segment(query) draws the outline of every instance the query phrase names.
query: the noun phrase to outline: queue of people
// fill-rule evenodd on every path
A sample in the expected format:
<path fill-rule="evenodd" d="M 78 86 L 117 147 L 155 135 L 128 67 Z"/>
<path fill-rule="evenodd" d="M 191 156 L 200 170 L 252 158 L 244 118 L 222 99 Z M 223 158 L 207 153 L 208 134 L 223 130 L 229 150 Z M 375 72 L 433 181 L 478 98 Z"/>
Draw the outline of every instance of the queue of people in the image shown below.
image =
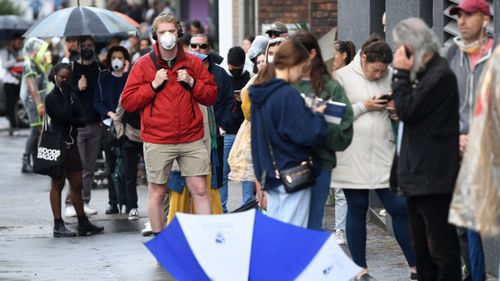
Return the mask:
<path fill-rule="evenodd" d="M 363 269 L 353 280 L 376 280 L 369 272 L 366 256 L 366 216 L 369 206 L 369 192 L 374 191 L 391 217 L 395 238 L 407 260 L 410 280 L 461 280 L 461 256 L 473 280 L 485 280 L 484 258 L 480 234 L 470 229 L 458 229 L 447 221 L 457 175 L 467 146 L 480 75 L 492 53 L 494 42 L 485 29 L 492 14 L 483 0 L 465 0 L 449 12 L 457 15 L 461 34 L 441 56 L 441 46 L 435 34 L 421 19 L 413 18 L 402 20 L 392 31 L 394 42 L 393 49 L 379 36 L 370 36 L 357 52 L 352 41 L 335 41 L 332 69 L 325 65 L 317 39 L 309 31 L 289 34 L 285 24 L 275 21 L 265 35 L 246 37 L 242 45 L 231 48 L 227 55 L 227 70 L 219 66 L 222 56 L 214 51 L 211 39 L 195 21 L 191 26 L 191 36 L 186 36 L 182 24 L 172 12 L 158 13 L 152 20 L 151 40 L 130 39 L 124 44 L 110 44 L 98 57 L 94 37 L 67 38 L 59 62 L 52 64 L 52 56 L 45 55 L 50 44 L 38 38 L 28 38 L 21 49 L 18 37 L 13 37 L 7 52 L 0 54 L 10 68 L 5 87 L 15 99 L 16 88 L 29 115 L 31 128 L 23 158 L 22 173 L 33 172 L 33 161 L 44 122 L 60 132 L 65 153 L 60 175 L 51 176 L 50 202 L 54 218 L 54 238 L 99 234 L 105 229 L 90 222 L 88 217 L 98 212 L 90 204 L 97 159 L 102 150 L 109 169 L 107 215 L 119 214 L 123 204 L 130 220 L 138 220 L 137 175 L 139 161 L 144 161 L 148 186 L 147 212 L 149 219 L 146 233 L 158 235 L 176 212 L 192 212 L 198 214 L 228 213 L 229 179 L 241 182 L 242 206 L 255 201 L 268 216 L 287 223 L 316 230 L 324 230 L 324 216 L 324 207 L 332 189 L 335 197 L 335 235 L 338 244 L 346 244 L 355 263 Z M 77 232 L 68 229 L 62 218 L 61 195 L 66 178 L 69 182 L 64 216 L 78 218 Z M 333 105 L 342 108 L 340 115 L 331 112 Z M 17 127 L 11 120 L 11 136 Z"/>

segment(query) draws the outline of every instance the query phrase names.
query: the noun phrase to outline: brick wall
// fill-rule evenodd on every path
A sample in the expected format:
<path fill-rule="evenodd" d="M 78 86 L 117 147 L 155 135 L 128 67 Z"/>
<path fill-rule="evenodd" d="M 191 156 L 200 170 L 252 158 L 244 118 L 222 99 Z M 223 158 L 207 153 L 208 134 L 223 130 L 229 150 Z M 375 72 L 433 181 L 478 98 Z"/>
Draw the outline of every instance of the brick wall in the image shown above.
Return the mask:
<path fill-rule="evenodd" d="M 274 21 L 281 21 L 285 23 L 297 23 L 308 22 L 310 30 L 318 39 L 337 25 L 337 0 L 311 0 L 307 1 L 301 0 L 259 0 L 258 7 L 258 18 L 259 24 L 271 23 Z M 258 31 L 260 34 L 261 30 Z"/>

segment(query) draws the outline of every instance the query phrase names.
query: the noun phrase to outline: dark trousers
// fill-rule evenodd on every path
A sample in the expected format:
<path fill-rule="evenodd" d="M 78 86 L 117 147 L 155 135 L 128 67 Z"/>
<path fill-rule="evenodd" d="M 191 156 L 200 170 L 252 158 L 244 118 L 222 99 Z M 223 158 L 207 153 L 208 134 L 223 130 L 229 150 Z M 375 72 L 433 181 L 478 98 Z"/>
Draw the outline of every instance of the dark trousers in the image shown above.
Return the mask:
<path fill-rule="evenodd" d="M 94 178 L 94 174 L 97 162 L 98 155 L 101 151 L 101 144 L 102 126 L 101 122 L 96 122 L 87 124 L 83 127 L 78 129 L 78 136 L 77 141 L 83 167 L 82 174 L 82 182 L 83 186 L 82 193 L 82 197 L 85 204 L 89 203 L 91 199 L 91 190 L 93 186 Z M 67 206 L 72 205 L 70 197 L 70 193 L 68 190 L 65 202 Z"/>
<path fill-rule="evenodd" d="M 407 201 L 408 213 L 412 235 L 413 245 L 416 255 L 416 262 L 419 281 L 454 281 L 461 280 L 461 266 L 459 244 L 455 226 L 448 223 L 448 216 L 450 203 L 452 198 L 451 194 L 435 194 L 437 195 L 414 196 L 408 196 Z"/>
<path fill-rule="evenodd" d="M 126 204 L 127 212 L 134 208 L 138 208 L 137 201 L 138 203 L 137 188 L 137 179 L 138 165 L 140 157 L 143 153 L 143 148 L 142 143 L 132 141 L 128 140 L 125 140 L 122 145 L 121 148 L 125 171 L 125 177 L 126 199 Z"/>
<path fill-rule="evenodd" d="M 343 189 L 346 199 L 348 208 L 346 220 L 346 233 L 347 243 L 354 262 L 360 267 L 367 268 L 366 257 L 366 216 L 369 205 L 369 189 Z M 383 205 L 392 218 L 392 224 L 395 237 L 405 256 L 410 267 L 415 266 L 415 255 L 411 246 L 411 242 L 410 231 L 408 223 L 408 216 L 406 206 L 406 198 L 397 195 L 389 190 L 389 188 L 375 190 Z"/>
<path fill-rule="evenodd" d="M 6 117 L 8 118 L 10 125 L 10 129 L 12 130 L 17 129 L 19 125 L 17 121 L 17 104 L 19 100 L 20 94 L 20 86 L 19 84 L 15 84 L 5 83 L 4 86 L 6 102 L 5 105 Z"/>
<path fill-rule="evenodd" d="M 116 166 L 117 159 L 117 155 L 116 151 L 120 149 L 118 146 L 114 146 L 110 145 L 110 146 L 104 148 L 105 157 L 109 172 L 107 176 L 108 184 L 108 196 L 109 202 L 108 200 L 109 205 L 114 205 L 115 207 L 118 203 L 118 199 L 116 189 L 121 188 L 118 186 L 115 187 L 115 183 L 113 182 L 112 175 L 114 173 Z M 120 197 L 124 197 L 123 195 Z"/>

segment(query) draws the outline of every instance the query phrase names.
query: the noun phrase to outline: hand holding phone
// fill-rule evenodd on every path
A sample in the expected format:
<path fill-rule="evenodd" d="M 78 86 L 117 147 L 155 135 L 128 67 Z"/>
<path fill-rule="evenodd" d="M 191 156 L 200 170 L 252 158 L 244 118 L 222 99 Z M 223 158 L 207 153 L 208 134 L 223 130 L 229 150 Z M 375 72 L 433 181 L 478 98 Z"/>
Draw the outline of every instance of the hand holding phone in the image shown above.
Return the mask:
<path fill-rule="evenodd" d="M 239 102 L 241 102 L 241 90 L 234 90 L 233 92 L 235 100 Z"/>
<path fill-rule="evenodd" d="M 382 95 L 379 97 L 378 96 L 378 100 L 384 100 L 387 101 L 383 103 L 386 104 L 393 99 L 393 96 L 389 94 L 384 94 Z"/>

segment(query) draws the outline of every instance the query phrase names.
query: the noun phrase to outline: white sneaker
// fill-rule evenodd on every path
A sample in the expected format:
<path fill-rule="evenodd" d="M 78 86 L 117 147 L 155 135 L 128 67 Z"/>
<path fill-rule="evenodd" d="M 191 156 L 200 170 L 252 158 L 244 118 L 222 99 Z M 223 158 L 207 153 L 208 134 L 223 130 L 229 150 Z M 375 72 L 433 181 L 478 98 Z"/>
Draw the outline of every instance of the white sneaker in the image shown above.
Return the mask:
<path fill-rule="evenodd" d="M 75 217 L 77 216 L 76 211 L 74 207 L 75 206 L 69 205 L 71 206 L 66 206 L 64 214 L 65 217 Z"/>
<path fill-rule="evenodd" d="M 141 230 L 141 234 L 144 236 L 149 236 L 153 234 L 150 222 L 149 221 L 144 224 L 144 228 Z"/>
<path fill-rule="evenodd" d="M 346 244 L 346 242 L 345 238 L 344 231 L 340 229 L 337 229 L 335 232 L 335 239 L 338 245 L 342 245 Z"/>
<path fill-rule="evenodd" d="M 139 215 L 138 210 L 137 208 L 132 208 L 129 213 L 128 218 L 128 220 L 137 220 L 139 219 Z"/>
<path fill-rule="evenodd" d="M 91 208 L 88 204 L 84 204 L 84 211 L 87 216 L 94 215 L 98 214 L 97 213 L 97 210 Z"/>

